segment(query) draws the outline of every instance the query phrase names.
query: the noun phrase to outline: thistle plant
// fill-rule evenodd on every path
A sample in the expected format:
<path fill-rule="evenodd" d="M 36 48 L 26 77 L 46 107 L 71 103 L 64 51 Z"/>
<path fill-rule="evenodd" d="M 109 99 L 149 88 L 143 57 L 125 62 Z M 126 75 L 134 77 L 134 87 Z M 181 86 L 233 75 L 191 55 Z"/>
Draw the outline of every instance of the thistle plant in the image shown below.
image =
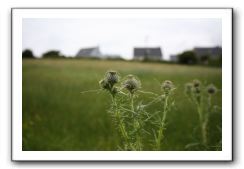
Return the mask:
<path fill-rule="evenodd" d="M 132 115 L 133 122 L 133 130 L 134 130 L 133 134 L 135 135 L 134 148 L 136 150 L 142 150 L 141 130 L 141 124 L 139 120 L 140 120 L 139 116 L 140 116 L 139 112 L 136 111 L 134 107 L 134 98 L 137 91 L 141 88 L 141 84 L 140 80 L 136 77 L 132 75 L 128 75 L 122 84 L 124 89 L 126 89 L 127 90 L 129 94 L 130 104 L 130 111 Z"/>
<path fill-rule="evenodd" d="M 119 88 L 115 86 L 119 81 L 119 76 L 117 72 L 115 71 L 107 71 L 103 79 L 99 81 L 101 88 L 107 91 L 108 91 L 111 96 L 112 103 L 111 110 L 110 110 L 117 123 L 119 130 L 120 133 L 124 142 L 124 149 L 128 149 L 127 148 L 129 145 L 129 139 L 128 134 L 126 130 L 126 127 L 124 123 L 120 108 L 118 107 L 120 106 L 118 102 L 117 95 L 121 92 Z"/>
<path fill-rule="evenodd" d="M 141 90 L 141 81 L 136 76 L 132 75 L 127 75 L 120 83 L 120 78 L 116 71 L 107 71 L 103 79 L 99 82 L 102 89 L 108 92 L 111 96 L 111 100 L 112 102 L 110 110 L 110 114 L 111 114 L 119 131 L 122 141 L 122 145 L 118 148 L 121 150 L 126 150 L 139 151 L 143 150 L 144 146 L 144 139 L 143 141 L 145 135 L 152 136 L 154 133 L 154 142 L 153 146 L 155 150 L 160 150 L 162 141 L 164 136 L 164 132 L 166 124 L 167 113 L 168 113 L 172 104 L 168 102 L 174 88 L 172 81 L 164 81 L 161 86 L 162 94 L 157 94 L 150 92 L 146 92 Z M 146 104 L 144 104 L 138 99 L 140 94 L 148 94 L 153 95 L 152 101 Z M 148 113 L 147 108 L 152 105 L 159 102 L 162 106 L 161 110 L 154 113 Z M 151 123 L 156 124 L 153 129 L 153 133 L 151 133 L 145 129 L 146 123 Z"/>
<path fill-rule="evenodd" d="M 108 71 L 105 75 L 105 77 L 99 82 L 102 89 L 104 89 L 110 92 L 111 96 L 114 97 L 116 93 L 116 87 L 113 86 L 117 83 L 118 83 L 119 79 L 119 77 L 116 71 Z"/>
<path fill-rule="evenodd" d="M 172 81 L 166 80 L 161 83 L 161 89 L 160 94 L 149 91 L 143 91 L 140 79 L 133 75 L 128 75 L 121 79 L 117 72 L 112 70 L 106 72 L 103 78 L 99 82 L 100 87 L 99 91 L 104 90 L 111 96 L 111 105 L 109 111 L 121 139 L 120 145 L 118 147 L 119 150 L 130 151 L 140 151 L 147 149 L 148 143 L 153 143 L 149 145 L 153 150 L 160 151 L 162 148 L 162 144 L 165 137 L 165 133 L 170 112 L 174 107 L 174 94 L 175 86 Z M 198 115 L 199 121 L 200 137 L 200 141 L 186 145 L 187 149 L 194 146 L 201 146 L 201 149 L 208 150 L 210 149 L 209 140 L 209 121 L 211 112 L 218 112 L 220 107 L 213 105 L 212 100 L 214 96 L 219 90 L 212 84 L 206 85 L 196 79 L 191 82 L 185 84 L 185 93 L 190 101 L 194 103 Z M 217 140 L 218 142 L 216 146 L 214 146 L 217 150 L 221 149 L 221 141 Z M 99 90 L 89 90 L 89 91 L 80 92 L 82 93 L 98 91 Z M 221 127 L 217 126 L 217 128 L 221 133 Z M 144 98 L 148 96 L 150 95 L 145 102 Z M 157 110 L 153 107 L 151 107 L 156 105 Z"/>
<path fill-rule="evenodd" d="M 120 79 L 116 71 L 108 71 L 105 75 L 103 79 L 99 82 L 102 89 L 108 91 L 111 96 L 112 104 L 110 109 L 110 113 L 112 116 L 116 125 L 118 128 L 120 135 L 122 139 L 122 146 L 119 147 L 120 150 L 142 150 L 141 129 L 142 127 L 139 116 L 140 114 L 136 111 L 134 103 L 134 99 L 136 96 L 136 92 L 140 89 L 141 85 L 140 80 L 133 75 L 129 75 L 120 83 Z"/>
<path fill-rule="evenodd" d="M 161 95 L 160 96 L 163 106 L 163 108 L 160 112 L 158 118 L 159 120 L 157 124 L 157 131 L 154 135 L 155 139 L 155 150 L 160 150 L 161 148 L 161 144 L 162 140 L 164 137 L 164 132 L 166 128 L 165 129 L 166 124 L 167 114 L 169 111 L 171 107 L 174 103 L 173 101 L 169 102 L 169 100 L 172 94 L 172 91 L 175 89 L 173 83 L 171 81 L 167 80 L 162 83 L 161 87 L 163 94 Z"/>
<path fill-rule="evenodd" d="M 208 128 L 209 116 L 212 110 L 212 103 L 211 101 L 214 94 L 216 94 L 217 90 L 217 88 L 212 84 L 211 84 L 206 87 L 198 80 L 194 80 L 190 83 L 186 83 L 185 86 L 185 93 L 188 97 L 196 106 L 199 119 L 199 123 L 201 136 L 201 140 L 200 145 L 202 145 L 203 145 L 207 150 L 209 146 L 208 143 L 208 137 L 209 133 L 208 132 Z M 189 147 L 190 144 L 185 147 Z M 194 145 L 198 145 L 200 144 L 192 144 Z"/>

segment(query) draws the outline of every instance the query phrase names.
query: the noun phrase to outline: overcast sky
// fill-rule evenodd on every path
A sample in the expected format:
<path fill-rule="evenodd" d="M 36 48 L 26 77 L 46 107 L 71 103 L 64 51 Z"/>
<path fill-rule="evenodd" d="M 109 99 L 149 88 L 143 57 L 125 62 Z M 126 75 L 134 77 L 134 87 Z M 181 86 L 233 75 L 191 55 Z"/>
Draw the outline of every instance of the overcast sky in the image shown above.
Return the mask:
<path fill-rule="evenodd" d="M 120 55 L 128 59 L 132 58 L 133 52 L 133 47 L 161 47 L 165 59 L 168 59 L 171 54 L 176 54 L 185 50 L 191 49 L 197 46 L 205 47 L 222 46 L 222 27 L 221 19 L 131 19 L 106 19 L 23 19 L 23 41 L 22 46 L 23 50 L 28 48 L 33 50 L 35 55 L 40 56 L 48 50 L 60 50 L 63 55 L 75 56 L 80 48 L 99 46 L 102 53 L 105 54 L 113 54 Z"/>

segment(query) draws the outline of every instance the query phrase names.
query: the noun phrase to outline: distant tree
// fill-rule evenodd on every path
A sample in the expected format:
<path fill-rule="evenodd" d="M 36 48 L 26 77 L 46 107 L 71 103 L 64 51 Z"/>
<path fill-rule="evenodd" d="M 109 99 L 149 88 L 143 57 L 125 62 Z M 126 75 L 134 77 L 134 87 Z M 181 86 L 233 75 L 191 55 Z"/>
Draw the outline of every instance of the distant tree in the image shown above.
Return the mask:
<path fill-rule="evenodd" d="M 22 54 L 22 58 L 34 58 L 33 52 L 29 49 L 27 49 L 23 51 Z"/>
<path fill-rule="evenodd" d="M 179 63 L 186 64 L 196 64 L 197 62 L 197 58 L 194 52 L 192 51 L 186 51 L 178 55 L 178 57 Z"/>
<path fill-rule="evenodd" d="M 45 58 L 59 58 L 63 56 L 60 55 L 60 51 L 54 50 L 50 50 L 52 51 L 48 51 L 44 53 L 43 53 L 42 57 Z"/>

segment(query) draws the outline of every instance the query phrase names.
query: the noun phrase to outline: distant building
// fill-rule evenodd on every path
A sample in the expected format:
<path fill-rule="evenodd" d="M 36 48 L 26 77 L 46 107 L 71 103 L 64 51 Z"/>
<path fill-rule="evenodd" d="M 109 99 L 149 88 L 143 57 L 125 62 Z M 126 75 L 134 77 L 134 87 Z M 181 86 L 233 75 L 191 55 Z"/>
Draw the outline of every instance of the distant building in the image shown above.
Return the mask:
<path fill-rule="evenodd" d="M 134 59 L 139 60 L 161 60 L 163 57 L 161 50 L 161 48 L 160 47 L 152 48 L 146 47 L 148 48 L 134 48 Z"/>
<path fill-rule="evenodd" d="M 76 56 L 77 57 L 101 57 L 102 55 L 99 49 L 99 47 L 93 47 L 91 48 L 83 48 L 79 50 Z"/>
<path fill-rule="evenodd" d="M 173 62 L 178 62 L 178 55 L 170 55 L 170 60 Z"/>
<path fill-rule="evenodd" d="M 222 57 L 222 48 L 220 47 L 214 47 L 210 48 L 202 47 L 197 47 L 193 49 L 194 52 L 199 59 L 205 56 L 209 56 L 212 59 L 217 59 L 221 57 Z"/>

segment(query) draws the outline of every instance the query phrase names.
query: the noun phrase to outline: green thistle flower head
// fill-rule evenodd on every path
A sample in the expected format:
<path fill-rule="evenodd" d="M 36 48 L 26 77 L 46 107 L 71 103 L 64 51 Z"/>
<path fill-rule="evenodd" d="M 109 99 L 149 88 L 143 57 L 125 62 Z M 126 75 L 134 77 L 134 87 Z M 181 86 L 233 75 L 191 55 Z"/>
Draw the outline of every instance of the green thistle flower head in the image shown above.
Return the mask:
<path fill-rule="evenodd" d="M 207 90 L 208 94 L 212 95 L 216 94 L 217 90 L 217 89 L 213 84 L 209 84 L 211 85 L 208 85 Z"/>
<path fill-rule="evenodd" d="M 107 73 L 106 71 L 105 77 L 106 78 L 104 78 L 111 87 L 112 88 L 114 84 L 118 83 L 119 79 L 118 73 L 115 71 L 108 71 Z"/>
<path fill-rule="evenodd" d="M 99 81 L 99 83 L 102 89 L 105 89 L 111 91 L 113 88 L 114 84 L 118 83 L 119 79 L 118 73 L 115 71 L 110 71 L 106 72 L 106 73 L 103 79 Z"/>
<path fill-rule="evenodd" d="M 132 75 L 128 75 L 123 83 L 123 87 L 125 88 L 132 94 L 137 91 L 137 90 L 141 88 L 141 84 L 140 80 L 136 77 Z"/>
<path fill-rule="evenodd" d="M 170 92 L 171 92 L 174 87 L 173 83 L 171 81 L 167 80 L 163 82 L 161 86 L 162 89 L 167 96 Z"/>
<path fill-rule="evenodd" d="M 185 86 L 185 92 L 187 95 L 191 94 L 193 86 L 193 84 L 191 83 L 186 83 Z"/>
<path fill-rule="evenodd" d="M 199 80 L 195 79 L 194 81 L 193 79 L 193 85 L 195 88 L 200 87 L 201 83 Z"/>
<path fill-rule="evenodd" d="M 197 95 L 200 95 L 201 91 L 201 82 L 199 80 L 195 79 L 195 81 L 194 79 L 192 83 L 193 85 L 192 92 Z"/>

